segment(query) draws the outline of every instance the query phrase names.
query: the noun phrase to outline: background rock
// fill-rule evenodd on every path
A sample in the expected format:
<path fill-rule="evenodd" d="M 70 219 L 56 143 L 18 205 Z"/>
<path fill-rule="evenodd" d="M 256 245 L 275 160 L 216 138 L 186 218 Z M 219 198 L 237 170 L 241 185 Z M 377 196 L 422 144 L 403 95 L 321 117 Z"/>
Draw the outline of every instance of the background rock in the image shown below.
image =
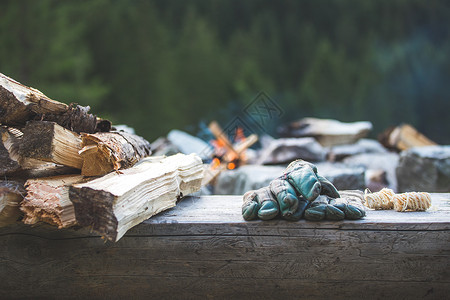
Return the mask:
<path fill-rule="evenodd" d="M 266 186 L 274 179 L 282 174 L 285 168 L 284 166 L 268 166 L 246 165 L 234 170 L 228 170 L 221 172 L 216 181 L 214 189 L 214 194 L 225 195 L 242 195 L 249 190 L 256 189 Z M 350 189 L 356 189 L 363 190 L 365 186 L 364 175 L 365 168 L 359 167 L 350 167 L 340 164 L 333 164 L 324 162 L 316 164 L 318 168 L 318 173 L 332 182 L 339 190 Z"/>
<path fill-rule="evenodd" d="M 371 186 L 370 177 L 370 173 L 376 172 L 381 170 L 386 172 L 387 186 L 397 192 L 397 184 L 396 169 L 398 164 L 399 156 L 397 153 L 389 152 L 384 153 L 373 153 L 361 154 L 353 156 L 348 157 L 343 160 L 343 163 L 349 166 L 358 167 L 362 167 L 369 171 L 366 177 L 366 186 Z"/>
<path fill-rule="evenodd" d="M 213 151 L 212 147 L 207 143 L 201 139 L 179 130 L 173 130 L 169 132 L 167 137 L 168 141 L 181 152 L 185 154 L 189 154 L 194 153 L 198 154 L 202 159 L 202 160 L 206 160 L 211 158 Z"/>
<path fill-rule="evenodd" d="M 450 192 L 450 146 L 428 146 L 424 147 L 417 147 L 401 152 L 399 163 L 396 172 L 398 183 L 398 189 L 402 192 L 418 191 L 429 192 Z"/>
<path fill-rule="evenodd" d="M 329 148 L 328 153 L 328 160 L 333 161 L 341 161 L 345 158 L 351 156 L 368 153 L 386 153 L 388 152 L 378 141 L 370 139 L 362 139 L 353 144 L 343 145 L 339 145 Z"/>
<path fill-rule="evenodd" d="M 266 147 L 261 150 L 258 162 L 260 164 L 287 164 L 297 159 L 301 159 L 313 162 L 324 161 L 326 157 L 326 150 L 316 141 L 312 138 L 284 138 L 280 139 L 273 139 Z"/>
<path fill-rule="evenodd" d="M 325 162 L 316 164 L 318 169 L 318 173 L 322 176 L 326 178 L 339 190 L 364 190 L 365 186 L 365 168 L 360 166 L 353 167 L 338 163 L 333 163 Z"/>
<path fill-rule="evenodd" d="M 281 175 L 286 167 L 278 166 L 245 165 L 235 170 L 226 170 L 221 172 L 216 181 L 214 189 L 214 194 L 223 195 L 242 195 L 247 191 L 261 188 L 268 185 L 270 181 Z"/>

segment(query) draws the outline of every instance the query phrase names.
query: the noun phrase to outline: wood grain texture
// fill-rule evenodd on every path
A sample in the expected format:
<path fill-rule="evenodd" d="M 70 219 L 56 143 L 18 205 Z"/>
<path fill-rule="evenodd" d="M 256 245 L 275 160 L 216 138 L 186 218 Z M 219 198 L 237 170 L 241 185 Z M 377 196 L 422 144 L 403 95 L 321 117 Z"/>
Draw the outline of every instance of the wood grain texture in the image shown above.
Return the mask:
<path fill-rule="evenodd" d="M 84 230 L 60 230 L 44 225 L 33 227 L 15 225 L 0 229 L 0 298 L 45 298 L 72 299 L 76 298 L 141 299 L 196 299 L 200 298 L 229 299 L 362 299 L 446 299 L 450 293 L 450 194 L 432 194 L 434 208 L 427 212 L 403 213 L 392 211 L 369 211 L 365 219 L 357 221 L 319 222 L 289 222 L 282 220 L 245 222 L 240 215 L 241 196 L 213 196 L 185 199 L 175 207 L 133 228 L 117 243 L 105 242 Z"/>

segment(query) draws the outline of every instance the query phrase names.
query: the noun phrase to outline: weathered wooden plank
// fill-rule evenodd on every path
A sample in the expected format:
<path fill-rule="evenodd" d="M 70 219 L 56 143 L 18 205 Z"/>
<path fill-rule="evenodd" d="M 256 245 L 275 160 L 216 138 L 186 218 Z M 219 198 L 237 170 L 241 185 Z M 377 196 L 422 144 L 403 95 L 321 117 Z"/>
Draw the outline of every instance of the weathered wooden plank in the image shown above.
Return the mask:
<path fill-rule="evenodd" d="M 240 296 L 263 297 L 274 292 L 275 286 L 284 286 L 283 291 L 298 292 L 298 286 L 305 286 L 307 295 L 314 297 L 353 298 L 370 285 L 375 297 L 385 296 L 408 297 L 424 296 L 431 289 L 433 298 L 449 291 L 448 246 L 448 236 L 424 235 L 421 243 L 415 232 L 399 233 L 396 238 L 403 237 L 407 244 L 401 252 L 393 252 L 388 249 L 370 250 L 377 244 L 384 244 L 382 232 L 375 233 L 377 237 L 368 241 L 353 242 L 359 232 L 348 232 L 354 234 L 348 241 L 345 234 L 337 235 L 331 230 L 319 230 L 313 235 L 304 230 L 305 235 L 292 238 L 272 236 L 247 237 L 221 236 L 183 236 L 125 237 L 116 244 L 105 244 L 97 239 L 85 238 L 55 239 L 51 240 L 31 235 L 5 235 L 0 240 L 0 254 L 5 270 L 10 270 L 9 280 L 0 280 L 0 289 L 13 288 L 7 285 L 14 277 L 30 280 L 30 284 L 15 291 L 18 297 L 26 292 L 42 297 L 68 295 L 82 296 L 77 288 L 83 287 L 93 293 L 100 288 L 105 297 L 115 297 L 128 291 L 133 297 L 162 297 L 189 298 L 193 292 L 214 297 L 235 297 Z M 446 249 L 447 253 L 434 256 L 430 253 L 421 254 L 416 245 L 423 243 Z M 141 285 L 153 287 L 139 290 L 136 286 L 122 285 L 129 278 Z M 70 282 L 62 279 L 67 272 L 71 273 Z M 341 294 L 336 294 L 336 288 L 340 289 Z M 403 253 L 409 249 L 410 255 Z M 214 282 L 223 282 L 219 286 Z"/>
<path fill-rule="evenodd" d="M 196 298 L 238 299 L 279 298 L 338 299 L 381 298 L 404 299 L 445 299 L 450 293 L 450 223 L 447 194 L 433 194 L 433 200 L 438 210 L 423 214 L 418 224 L 413 220 L 418 213 L 370 211 L 365 219 L 358 221 L 326 222 L 288 222 L 284 220 L 244 222 L 240 214 L 241 197 L 205 197 L 185 199 L 174 208 L 151 219 L 131 230 L 118 243 L 107 243 L 83 230 L 56 230 L 48 226 L 29 227 L 16 225 L 0 229 L 0 298 L 40 297 L 45 298 L 135 298 L 187 299 Z M 432 226 L 436 220 L 438 225 Z"/>

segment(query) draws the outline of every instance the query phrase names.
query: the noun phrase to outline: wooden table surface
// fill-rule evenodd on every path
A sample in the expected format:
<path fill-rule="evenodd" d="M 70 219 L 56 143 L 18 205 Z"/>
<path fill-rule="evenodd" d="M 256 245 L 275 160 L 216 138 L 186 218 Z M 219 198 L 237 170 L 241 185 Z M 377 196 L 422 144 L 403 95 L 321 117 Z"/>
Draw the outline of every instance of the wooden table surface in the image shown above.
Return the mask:
<path fill-rule="evenodd" d="M 117 243 L 106 242 L 84 229 L 57 230 L 51 226 L 43 225 L 32 227 L 21 224 L 0 228 L 0 299 L 42 298 L 73 299 L 83 298 L 134 299 L 146 298 L 179 299 L 209 298 L 226 299 L 277 299 L 282 298 L 331 299 L 389 298 L 398 299 L 444 299 L 450 297 L 450 194 L 432 194 L 433 207 L 425 212 L 369 211 L 364 219 L 355 221 L 291 222 L 281 220 L 245 222 L 241 215 L 242 198 L 238 196 L 207 196 L 186 198 L 174 208 L 158 215 L 133 228 Z"/>

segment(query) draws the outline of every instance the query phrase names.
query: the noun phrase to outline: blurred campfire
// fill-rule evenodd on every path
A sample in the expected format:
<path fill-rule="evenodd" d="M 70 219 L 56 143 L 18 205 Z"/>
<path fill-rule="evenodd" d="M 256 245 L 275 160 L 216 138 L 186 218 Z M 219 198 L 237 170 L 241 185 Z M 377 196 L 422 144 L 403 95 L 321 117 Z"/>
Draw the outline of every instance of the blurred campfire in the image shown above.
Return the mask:
<path fill-rule="evenodd" d="M 205 185 L 214 180 L 220 173 L 222 171 L 227 169 L 232 170 L 247 163 L 247 159 L 246 150 L 259 140 L 257 134 L 252 134 L 247 137 L 245 136 L 243 128 L 237 126 L 234 130 L 232 138 L 227 135 L 215 120 L 208 125 L 209 130 L 214 135 L 215 139 L 210 142 L 214 148 L 213 157 L 211 163 L 207 166 L 206 175 L 202 184 Z"/>

